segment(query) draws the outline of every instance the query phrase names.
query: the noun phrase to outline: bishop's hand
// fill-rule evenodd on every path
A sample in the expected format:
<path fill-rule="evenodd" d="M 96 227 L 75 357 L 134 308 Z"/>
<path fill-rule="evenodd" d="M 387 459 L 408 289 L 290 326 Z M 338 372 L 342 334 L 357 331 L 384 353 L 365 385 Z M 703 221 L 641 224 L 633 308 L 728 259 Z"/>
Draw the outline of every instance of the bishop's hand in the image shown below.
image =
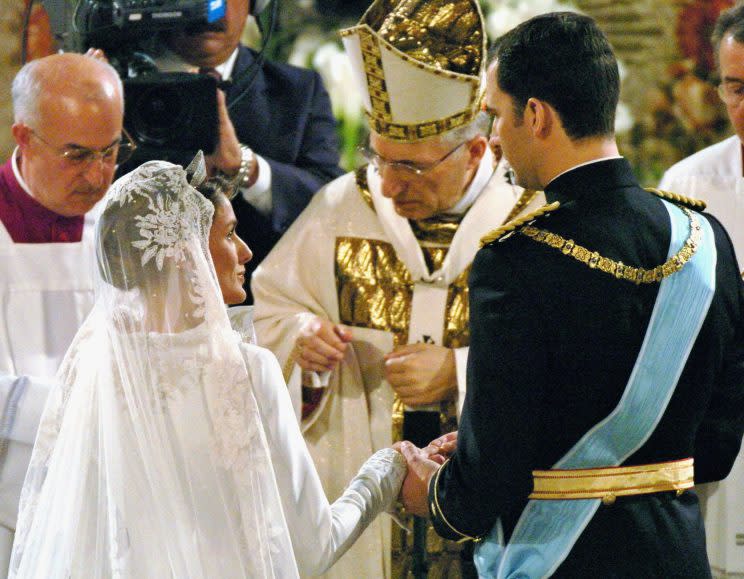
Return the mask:
<path fill-rule="evenodd" d="M 455 397 L 457 390 L 457 380 L 454 350 L 431 344 L 417 343 L 402 346 L 385 355 L 385 377 L 405 405 L 413 407 L 432 404 Z"/>
<path fill-rule="evenodd" d="M 321 372 L 333 370 L 343 358 L 348 344 L 352 339 L 352 334 L 350 329 L 344 326 L 319 317 L 314 315 L 301 329 L 295 343 L 296 359 L 298 365 L 304 370 L 315 372 Z"/>

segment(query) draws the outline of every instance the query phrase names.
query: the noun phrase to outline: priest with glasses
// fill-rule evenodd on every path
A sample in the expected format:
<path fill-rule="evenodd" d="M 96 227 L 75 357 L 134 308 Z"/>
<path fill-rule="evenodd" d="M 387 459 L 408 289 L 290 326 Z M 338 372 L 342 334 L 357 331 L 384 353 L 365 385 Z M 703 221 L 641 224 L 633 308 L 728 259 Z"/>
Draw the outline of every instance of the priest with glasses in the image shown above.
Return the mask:
<path fill-rule="evenodd" d="M 6 575 L 17 515 L 19 497 L 42 411 L 62 357 L 93 304 L 93 227 L 98 205 L 111 184 L 117 164 L 128 158 L 135 147 L 123 128 L 123 94 L 121 82 L 115 70 L 92 54 L 59 54 L 28 62 L 17 75 L 12 86 L 14 117 L 12 132 L 17 146 L 11 157 L 0 169 L 0 406 L 2 410 L 0 430 L 0 578 Z"/>

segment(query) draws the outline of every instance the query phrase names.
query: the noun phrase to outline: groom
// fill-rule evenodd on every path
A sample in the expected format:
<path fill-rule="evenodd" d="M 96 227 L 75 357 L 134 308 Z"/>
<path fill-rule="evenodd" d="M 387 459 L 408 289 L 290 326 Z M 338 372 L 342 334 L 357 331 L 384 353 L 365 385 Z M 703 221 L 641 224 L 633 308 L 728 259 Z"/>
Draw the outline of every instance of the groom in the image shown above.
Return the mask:
<path fill-rule="evenodd" d="M 524 188 L 544 189 L 549 206 L 484 238 L 485 247 L 476 255 L 470 278 L 471 338 L 466 395 L 456 451 L 441 467 L 408 442 L 400 446 L 410 465 L 401 496 L 409 512 L 430 517 L 442 537 L 477 541 L 475 560 L 480 576 L 629 577 L 710 577 L 703 524 L 693 483 L 725 478 L 737 455 L 744 430 L 744 289 L 727 233 L 714 217 L 690 211 L 705 205 L 676 197 L 671 204 L 639 187 L 626 160 L 618 152 L 614 136 L 614 118 L 619 92 L 618 68 L 608 40 L 590 18 L 572 13 L 556 13 L 536 17 L 506 34 L 488 71 L 486 105 L 495 116 L 493 134 Z"/>

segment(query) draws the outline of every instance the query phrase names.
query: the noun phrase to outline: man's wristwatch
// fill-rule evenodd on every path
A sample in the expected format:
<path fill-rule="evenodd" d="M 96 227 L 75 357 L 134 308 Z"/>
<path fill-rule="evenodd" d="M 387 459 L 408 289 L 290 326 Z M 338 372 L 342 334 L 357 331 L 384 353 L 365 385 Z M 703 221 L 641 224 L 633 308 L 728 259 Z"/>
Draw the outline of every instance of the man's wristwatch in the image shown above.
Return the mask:
<path fill-rule="evenodd" d="M 241 154 L 241 160 L 239 169 L 234 179 L 234 181 L 239 188 L 248 188 L 252 183 L 252 179 L 256 156 L 252 149 L 246 145 L 240 144 Z"/>

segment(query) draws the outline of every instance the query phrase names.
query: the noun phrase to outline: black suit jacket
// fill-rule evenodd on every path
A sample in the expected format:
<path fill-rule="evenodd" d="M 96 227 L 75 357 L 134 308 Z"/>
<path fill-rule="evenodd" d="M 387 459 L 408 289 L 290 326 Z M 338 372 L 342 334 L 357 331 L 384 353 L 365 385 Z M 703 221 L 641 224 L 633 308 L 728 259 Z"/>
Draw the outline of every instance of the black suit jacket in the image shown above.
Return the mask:
<path fill-rule="evenodd" d="M 269 217 L 264 217 L 238 194 L 233 203 L 238 221 L 238 234 L 248 243 L 255 255 L 247 267 L 246 286 L 251 301 L 249 283 L 251 273 L 309 202 L 313 194 L 326 183 L 344 172 L 338 165 L 339 159 L 336 125 L 328 95 L 317 72 L 281 63 L 265 61 L 246 94 L 232 107 L 246 83 L 234 82 L 227 93 L 229 114 L 239 140 L 267 161 L 272 170 L 272 211 Z M 232 73 L 235 80 L 255 62 L 256 52 L 241 45 Z"/>
<path fill-rule="evenodd" d="M 517 233 L 482 249 L 475 257 L 470 279 L 471 329 L 467 392 L 461 420 L 457 452 L 440 474 L 436 491 L 445 518 L 455 529 L 472 536 L 486 535 L 500 516 L 508 539 L 532 491 L 532 469 L 549 469 L 593 426 L 607 416 L 619 402 L 641 346 L 658 290 L 658 284 L 638 286 L 601 272 Z M 670 402 L 651 438 L 624 464 L 644 464 L 694 457 L 697 483 L 725 478 L 738 452 L 744 430 L 744 289 L 728 234 L 709 214 L 717 248 L 716 290 L 710 309 Z M 703 525 L 694 491 L 679 496 L 669 492 L 618 499 L 613 506 L 601 506 L 556 574 L 560 577 L 709 577 Z M 546 190 L 547 201 L 560 201 L 562 208 L 534 224 L 624 264 L 652 268 L 666 261 L 670 238 L 669 218 L 660 200 L 639 187 L 627 162 L 617 158 L 577 168 L 555 179 Z M 441 518 L 435 518 L 436 529 L 446 537 L 457 536 Z"/>

